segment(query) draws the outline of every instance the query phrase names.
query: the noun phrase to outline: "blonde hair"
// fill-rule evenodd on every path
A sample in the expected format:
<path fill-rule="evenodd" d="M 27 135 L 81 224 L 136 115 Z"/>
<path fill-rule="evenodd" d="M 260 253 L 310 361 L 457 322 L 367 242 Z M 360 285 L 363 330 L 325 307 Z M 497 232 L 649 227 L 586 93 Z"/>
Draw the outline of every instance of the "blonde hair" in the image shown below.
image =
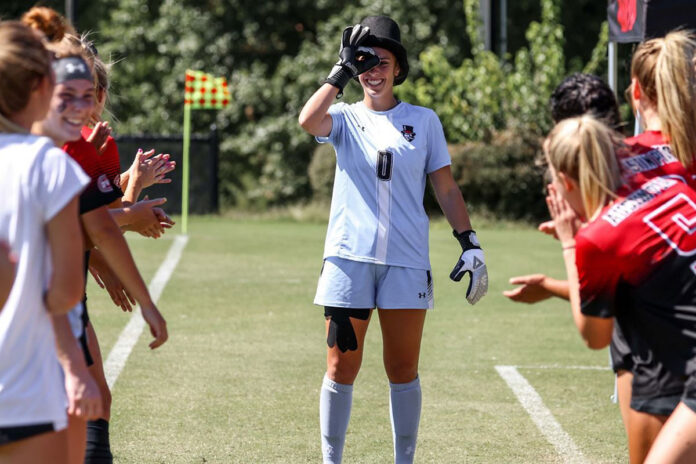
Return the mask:
<path fill-rule="evenodd" d="M 545 150 L 550 164 L 557 173 L 563 173 L 578 183 L 586 215 L 589 219 L 600 209 L 616 197 L 615 193 L 622 183 L 620 170 L 615 152 L 621 141 L 621 136 L 589 114 L 561 121 L 553 128 L 547 139 Z"/>
<path fill-rule="evenodd" d="M 681 30 L 671 32 L 663 38 L 652 39 L 641 44 L 633 55 L 631 66 L 631 75 L 637 79 L 643 92 L 648 99 L 655 103 L 662 129 L 669 141 L 674 154 L 685 167 L 689 168 L 693 165 L 696 154 L 696 73 L 694 69 L 694 60 L 696 52 L 696 38 L 691 32 Z"/>
<path fill-rule="evenodd" d="M 76 35 L 76 31 L 66 18 L 54 10 L 48 7 L 39 6 L 35 6 L 21 16 L 22 23 L 32 28 L 40 31 L 45 35 L 49 42 L 60 42 L 66 33 Z"/>
<path fill-rule="evenodd" d="M 36 33 L 26 26 L 16 21 L 0 22 L 0 114 L 3 118 L 0 130 L 17 132 L 16 127 L 7 124 L 6 118 L 10 117 L 22 110 L 28 105 L 31 94 L 37 84 L 44 78 L 51 78 L 51 57 Z"/>

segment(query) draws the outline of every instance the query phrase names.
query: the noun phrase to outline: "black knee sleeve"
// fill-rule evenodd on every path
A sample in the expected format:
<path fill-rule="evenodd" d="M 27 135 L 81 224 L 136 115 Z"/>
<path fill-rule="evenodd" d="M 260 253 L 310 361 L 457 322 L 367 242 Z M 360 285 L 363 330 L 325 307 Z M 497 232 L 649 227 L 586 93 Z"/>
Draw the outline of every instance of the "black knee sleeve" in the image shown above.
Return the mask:
<path fill-rule="evenodd" d="M 336 308 L 338 307 L 325 307 L 325 318 L 330 320 L 329 328 L 327 338 L 327 345 L 331 348 L 337 345 L 341 352 L 345 352 L 351 350 L 356 350 L 358 347 L 358 342 L 350 318 L 354 318 L 362 320 L 368 320 L 370 313 L 370 309 Z"/>

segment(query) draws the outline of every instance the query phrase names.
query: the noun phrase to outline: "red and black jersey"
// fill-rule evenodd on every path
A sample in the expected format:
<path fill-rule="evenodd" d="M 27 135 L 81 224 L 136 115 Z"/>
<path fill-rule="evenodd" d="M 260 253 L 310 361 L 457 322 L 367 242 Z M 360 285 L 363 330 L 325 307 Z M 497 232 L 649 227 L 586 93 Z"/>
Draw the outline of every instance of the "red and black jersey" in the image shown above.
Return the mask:
<path fill-rule="evenodd" d="M 79 140 L 67 143 L 63 146 L 63 150 L 79 163 L 82 168 L 90 178 L 90 183 L 80 196 L 80 215 L 100 207 L 111 203 L 122 196 L 122 192 L 103 171 L 99 164 L 99 156 L 94 146 L 81 137 Z"/>
<path fill-rule="evenodd" d="M 102 154 L 98 154 L 98 164 L 103 173 L 110 179 L 115 186 L 120 187 L 120 176 L 121 170 L 119 153 L 117 145 L 113 137 L 109 136 L 107 139 L 105 149 Z M 81 132 L 84 139 L 86 139 L 92 134 L 92 129 L 84 125 Z"/>
<path fill-rule="evenodd" d="M 660 131 L 647 131 L 624 140 L 629 150 L 620 152 L 618 156 L 624 179 L 628 183 L 637 188 L 649 179 L 660 176 L 678 179 L 694 188 L 696 187 L 696 182 L 693 170 L 695 166 L 690 169 L 685 168 L 679 160 L 674 156 L 667 140 Z"/>
<path fill-rule="evenodd" d="M 635 356 L 644 357 L 654 351 L 656 357 L 675 373 L 681 375 L 690 375 L 696 372 L 696 233 L 696 193 L 681 181 L 666 177 L 655 177 L 636 189 L 627 188 L 619 194 L 619 198 L 603 209 L 597 218 L 576 234 L 576 263 L 579 276 L 582 313 L 589 316 L 616 318 Z"/>

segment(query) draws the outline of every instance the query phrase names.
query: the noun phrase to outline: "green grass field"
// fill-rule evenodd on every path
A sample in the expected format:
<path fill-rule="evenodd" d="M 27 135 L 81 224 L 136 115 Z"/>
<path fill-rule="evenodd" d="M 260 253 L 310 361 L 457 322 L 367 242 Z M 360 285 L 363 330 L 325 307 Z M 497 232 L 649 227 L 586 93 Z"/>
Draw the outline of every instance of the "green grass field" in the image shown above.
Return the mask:
<path fill-rule="evenodd" d="M 195 217 L 189 224 L 190 241 L 158 304 L 167 319 L 171 339 L 154 353 L 148 349 L 149 332 L 143 332 L 113 390 L 112 443 L 116 463 L 321 463 L 317 402 L 325 364 L 324 314 L 311 304 L 321 265 L 325 225 L 279 220 L 253 220 Z M 613 374 L 607 369 L 580 369 L 576 366 L 605 367 L 608 362 L 607 350 L 595 352 L 585 348 L 572 323 L 568 304 L 559 300 L 533 306 L 514 304 L 501 295 L 512 275 L 541 271 L 562 277 L 562 263 L 558 243 L 530 228 L 490 225 L 477 231 L 486 254 L 490 278 L 489 294 L 473 308 L 464 300 L 465 286 L 451 282 L 448 275 L 460 249 L 446 224 L 438 222 L 431 227 L 431 256 L 435 286 L 436 308 L 427 317 L 420 366 L 423 406 L 416 463 L 552 463 L 565 461 L 532 421 L 494 366 L 513 364 L 539 394 L 544 403 L 589 463 L 627 462 L 626 445 L 618 408 L 608 400 L 613 391 Z M 385 463 L 392 462 L 388 383 L 382 367 L 379 327 L 369 329 L 364 362 L 355 386 L 353 409 L 344 455 L 345 463 Z M 129 318 L 110 303 L 106 294 L 90 282 L 90 311 L 106 357 Z M 166 255 L 174 233 L 158 241 L 134 237 L 129 242 L 148 283 Z"/>

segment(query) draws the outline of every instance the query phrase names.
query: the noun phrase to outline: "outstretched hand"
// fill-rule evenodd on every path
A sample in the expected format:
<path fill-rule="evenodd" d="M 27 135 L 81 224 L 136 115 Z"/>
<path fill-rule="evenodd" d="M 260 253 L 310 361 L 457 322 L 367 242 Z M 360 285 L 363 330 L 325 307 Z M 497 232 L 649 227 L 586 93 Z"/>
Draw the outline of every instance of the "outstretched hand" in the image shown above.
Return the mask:
<path fill-rule="evenodd" d="M 538 230 L 543 233 L 547 235 L 549 235 L 557 239 L 559 238 L 556 234 L 555 228 L 555 224 L 553 220 L 549 220 L 549 221 L 542 222 L 542 223 L 538 225 Z"/>
<path fill-rule="evenodd" d="M 503 295 L 514 301 L 518 302 L 531 304 L 539 302 L 554 296 L 544 285 L 546 278 L 545 274 L 533 274 L 510 278 L 509 284 L 520 286 L 510 290 L 503 291 Z"/>

